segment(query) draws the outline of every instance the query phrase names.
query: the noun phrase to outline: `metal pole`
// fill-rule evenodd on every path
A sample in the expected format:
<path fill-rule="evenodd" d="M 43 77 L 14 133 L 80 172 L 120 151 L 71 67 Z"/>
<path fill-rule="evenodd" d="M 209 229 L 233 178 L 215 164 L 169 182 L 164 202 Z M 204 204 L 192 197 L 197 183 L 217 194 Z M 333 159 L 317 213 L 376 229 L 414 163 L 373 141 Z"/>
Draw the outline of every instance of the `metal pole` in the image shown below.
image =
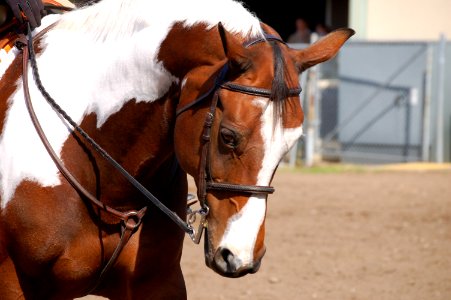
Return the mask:
<path fill-rule="evenodd" d="M 425 87 L 423 107 L 423 115 L 422 138 L 422 161 L 426 162 L 430 160 L 430 148 L 431 120 L 431 104 L 432 82 L 432 75 L 433 53 L 433 48 L 431 44 L 428 44 L 427 53 L 426 69 L 425 80 Z"/>
<path fill-rule="evenodd" d="M 446 38 L 443 32 L 440 36 L 440 39 L 438 55 L 438 87 L 437 108 L 437 116 L 436 145 L 436 162 L 443 163 L 444 158 L 443 155 L 443 149 L 444 147 L 443 142 L 444 122 L 443 113 L 444 99 L 445 77 L 445 64 Z"/>
<path fill-rule="evenodd" d="M 305 144 L 305 166 L 310 167 L 314 164 L 314 145 L 315 144 L 314 137 L 315 137 L 314 130 L 314 117 L 315 113 L 314 98 L 314 94 L 312 81 L 314 81 L 314 70 L 310 69 L 308 72 L 308 89 L 307 102 L 306 100 L 308 110 L 307 113 L 307 126 Z"/>
<path fill-rule="evenodd" d="M 413 89 L 410 89 L 409 98 L 407 98 L 407 95 L 404 95 L 405 99 L 404 99 L 406 107 L 405 112 L 405 134 L 404 141 L 403 154 L 404 162 L 408 162 L 409 160 L 410 139 L 411 123 L 411 115 L 412 105 L 414 105 L 416 95 L 415 88 L 411 88 Z"/>
<path fill-rule="evenodd" d="M 298 142 L 296 142 L 293 146 L 289 153 L 289 166 L 290 168 L 294 168 L 296 167 L 296 163 L 298 148 Z"/>
<path fill-rule="evenodd" d="M 288 160 L 289 158 L 288 166 L 291 168 L 295 168 L 297 163 L 298 154 L 300 147 L 302 150 L 302 147 L 304 143 L 304 136 L 300 136 L 302 137 L 294 144 L 289 153 Z M 304 73 L 299 76 L 299 85 L 303 87 L 307 86 L 306 85 L 306 78 L 305 73 Z M 301 106 L 305 107 L 305 106 L 309 104 L 303 104 L 301 99 Z M 307 87 L 306 90 L 308 90 Z"/>
<path fill-rule="evenodd" d="M 307 128 L 306 132 L 305 155 L 305 166 L 309 167 L 313 166 L 314 162 L 315 142 L 315 127 L 317 124 L 315 106 L 315 100 L 317 84 L 317 66 L 311 67 L 308 72 L 308 81 L 307 100 L 306 102 L 308 107 L 307 116 Z M 312 43 L 318 39 L 318 35 L 312 33 L 311 39 Z"/>

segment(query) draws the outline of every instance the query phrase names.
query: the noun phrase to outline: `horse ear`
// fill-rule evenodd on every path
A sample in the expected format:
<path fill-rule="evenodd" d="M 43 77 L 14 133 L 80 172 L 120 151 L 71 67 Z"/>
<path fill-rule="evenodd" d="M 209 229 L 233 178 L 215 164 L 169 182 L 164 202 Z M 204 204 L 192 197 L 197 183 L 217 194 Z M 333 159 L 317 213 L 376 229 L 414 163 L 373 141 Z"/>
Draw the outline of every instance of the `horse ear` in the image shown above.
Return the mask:
<path fill-rule="evenodd" d="M 221 22 L 218 25 L 218 29 L 220 36 L 225 55 L 227 57 L 231 70 L 240 71 L 246 70 L 249 67 L 250 61 L 246 53 L 246 48 L 242 44 L 240 40 L 226 30 L 223 26 Z"/>
<path fill-rule="evenodd" d="M 317 64 L 321 63 L 330 59 L 335 56 L 341 47 L 355 32 L 354 30 L 346 28 L 341 28 L 343 29 L 338 29 L 330 33 L 305 49 L 297 50 L 291 49 L 293 55 L 295 59 L 297 65 L 301 72 Z"/>

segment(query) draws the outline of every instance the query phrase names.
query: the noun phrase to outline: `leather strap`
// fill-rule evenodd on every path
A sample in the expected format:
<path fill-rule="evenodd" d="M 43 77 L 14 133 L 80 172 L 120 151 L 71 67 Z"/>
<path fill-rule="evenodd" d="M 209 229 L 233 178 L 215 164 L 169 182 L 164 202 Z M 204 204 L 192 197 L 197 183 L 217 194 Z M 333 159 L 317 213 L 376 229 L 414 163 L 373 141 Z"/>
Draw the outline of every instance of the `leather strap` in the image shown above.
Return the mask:
<path fill-rule="evenodd" d="M 247 48 L 256 44 L 263 42 L 271 41 L 275 41 L 284 44 L 286 44 L 281 38 L 277 36 L 272 34 L 264 33 L 264 37 L 254 39 L 247 42 L 242 45 Z"/>
<path fill-rule="evenodd" d="M 215 190 L 232 192 L 248 194 L 270 194 L 274 193 L 275 189 L 273 187 L 267 186 L 246 185 L 226 183 L 212 182 L 208 182 L 207 185 L 207 190 Z"/>
<path fill-rule="evenodd" d="M 207 169 L 209 158 L 209 153 L 211 137 L 211 129 L 214 122 L 215 113 L 218 102 L 219 96 L 219 92 L 217 89 L 213 97 L 209 112 L 207 113 L 206 118 L 204 123 L 204 127 L 202 135 L 202 148 L 200 164 L 199 168 L 198 189 L 198 197 L 202 207 L 206 207 L 206 199 L 208 186 L 207 185 L 208 179 Z"/>
<path fill-rule="evenodd" d="M 259 87 L 246 86 L 230 82 L 226 82 L 222 84 L 221 83 L 220 87 L 228 90 L 242 93 L 257 96 L 263 97 L 270 98 L 271 96 L 272 91 L 270 89 L 258 88 Z M 302 89 L 300 88 L 291 88 L 293 89 L 289 89 L 288 97 L 289 96 L 297 96 L 301 93 Z"/>
<path fill-rule="evenodd" d="M 215 82 L 213 86 L 205 93 L 198 97 L 197 99 L 190 103 L 184 106 L 176 111 L 176 117 L 177 117 L 181 114 L 199 103 L 203 101 L 218 89 L 218 87 L 224 80 L 226 74 L 228 70 L 228 65 L 227 63 L 223 66 L 222 66 L 215 80 Z"/>
<path fill-rule="evenodd" d="M 25 39 L 25 44 L 28 45 L 29 59 L 32 61 L 31 66 L 33 70 L 34 79 L 39 90 L 44 97 L 57 113 L 67 121 L 73 128 L 76 131 L 106 160 L 117 170 L 148 200 L 165 214 L 173 221 L 184 231 L 189 234 L 192 239 L 193 235 L 193 228 L 184 221 L 174 212 L 167 207 L 151 193 L 129 173 L 87 134 L 56 102 L 45 89 L 40 78 L 34 55 L 34 50 L 31 45 L 33 44 L 32 40 L 31 29 L 28 32 L 28 43 Z M 39 38 L 56 25 L 54 23 L 37 34 L 35 38 Z M 71 176 L 70 172 L 66 169 L 65 173 Z M 76 183 L 74 187 L 78 186 L 82 185 Z M 92 198 L 98 201 L 95 201 L 102 203 L 94 197 Z M 74 177 L 72 182 L 76 181 Z M 40 133 L 45 136 L 44 132 Z"/>
<path fill-rule="evenodd" d="M 25 38 L 21 37 L 19 41 L 28 45 L 29 46 L 22 49 L 23 55 L 23 73 L 22 77 L 25 101 L 30 117 L 39 137 L 55 164 L 62 174 L 74 188 L 82 194 L 86 198 L 95 205 L 113 215 L 123 221 L 127 220 L 129 215 L 138 214 L 137 211 L 132 211 L 124 213 L 106 205 L 95 197 L 83 187 L 64 165 L 50 144 L 35 113 L 31 100 L 31 97 L 29 92 L 28 73 L 29 48 L 30 46 Z M 145 211 L 148 207 L 144 207 L 139 211 Z"/>
<path fill-rule="evenodd" d="M 57 167 L 63 175 L 73 187 L 93 204 L 113 215 L 121 220 L 122 231 L 121 238 L 112 255 L 105 266 L 104 266 L 96 283 L 93 288 L 89 289 L 92 291 L 98 286 L 105 275 L 114 265 L 121 252 L 133 234 L 139 227 L 142 223 L 142 219 L 147 211 L 147 207 L 144 207 L 138 211 L 134 210 L 123 212 L 117 210 L 101 202 L 83 187 L 70 172 L 69 172 L 53 149 L 44 133 L 33 107 L 29 91 L 28 76 L 29 47 L 33 47 L 29 43 L 27 47 L 22 48 L 23 58 L 23 73 L 22 77 L 25 101 L 32 122 L 44 146 Z M 25 37 L 21 37 L 19 40 L 23 43 L 27 43 Z"/>
<path fill-rule="evenodd" d="M 89 289 L 87 293 L 89 294 L 95 290 L 100 284 L 103 280 L 108 272 L 115 264 L 122 251 L 132 236 L 139 227 L 141 223 L 142 218 L 144 217 L 145 211 L 140 216 L 136 215 L 137 219 L 129 218 L 124 224 L 122 228 L 121 238 L 112 255 L 107 263 L 103 268 L 97 280 L 93 286 Z"/>
<path fill-rule="evenodd" d="M 56 112 L 67 121 L 80 136 L 86 140 L 90 145 L 131 183 L 143 196 L 164 213 L 181 228 L 184 232 L 189 234 L 191 238 L 193 238 L 194 232 L 193 228 L 183 220 L 174 212 L 167 207 L 143 186 L 130 174 L 99 145 L 75 122 L 71 118 L 56 102 L 45 89 L 41 81 L 35 59 L 34 54 L 31 31 L 30 29 L 28 32 L 28 42 L 24 43 L 28 45 L 28 50 L 30 57 L 34 78 L 37 86 L 43 96 Z M 35 38 L 38 38 L 50 29 L 53 25 L 38 33 Z M 71 175 L 69 171 L 65 169 L 65 174 Z M 74 177 L 72 182 L 76 181 Z M 40 133 L 45 136 L 44 132 Z M 98 200 L 93 197 L 98 202 Z"/>

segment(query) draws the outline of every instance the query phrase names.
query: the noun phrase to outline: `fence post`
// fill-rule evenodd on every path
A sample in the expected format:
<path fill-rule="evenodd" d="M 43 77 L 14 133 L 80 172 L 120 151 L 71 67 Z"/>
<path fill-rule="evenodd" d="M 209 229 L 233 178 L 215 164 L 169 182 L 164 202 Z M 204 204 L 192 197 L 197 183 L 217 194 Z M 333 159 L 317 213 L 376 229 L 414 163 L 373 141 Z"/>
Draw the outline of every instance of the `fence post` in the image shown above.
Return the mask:
<path fill-rule="evenodd" d="M 431 120 L 431 105 L 432 83 L 432 75 L 433 53 L 433 46 L 430 44 L 428 44 L 427 49 L 427 55 L 425 81 L 425 87 L 423 107 L 423 113 L 422 136 L 422 161 L 426 162 L 430 160 L 430 146 Z"/>
<path fill-rule="evenodd" d="M 313 166 L 314 161 L 315 149 L 315 132 L 317 129 L 318 122 L 315 107 L 315 99 L 317 95 L 318 66 L 314 66 L 308 70 L 307 81 L 307 99 L 306 103 L 307 107 L 307 126 L 305 144 L 305 166 L 309 167 Z M 314 43 L 318 38 L 318 34 L 311 34 L 311 42 Z"/>
<path fill-rule="evenodd" d="M 444 124 L 443 113 L 444 100 L 445 78 L 445 74 L 446 38 L 443 32 L 440 37 L 438 56 L 438 83 L 437 90 L 438 88 L 437 105 L 437 110 L 436 146 L 436 152 L 435 154 L 436 158 L 436 162 L 443 163 L 444 159 L 443 154 L 443 134 L 444 130 L 443 128 Z"/>

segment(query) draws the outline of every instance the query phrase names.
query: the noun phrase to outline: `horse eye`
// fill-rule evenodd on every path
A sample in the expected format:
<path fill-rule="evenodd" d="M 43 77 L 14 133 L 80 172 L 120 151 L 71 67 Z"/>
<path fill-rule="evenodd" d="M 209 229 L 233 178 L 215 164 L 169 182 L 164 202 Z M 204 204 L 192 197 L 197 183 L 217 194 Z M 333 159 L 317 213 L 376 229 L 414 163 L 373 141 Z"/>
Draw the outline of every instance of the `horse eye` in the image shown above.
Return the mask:
<path fill-rule="evenodd" d="M 225 128 L 221 128 L 220 133 L 221 139 L 225 146 L 229 147 L 229 148 L 233 149 L 237 147 L 239 142 L 238 135 L 233 131 L 229 129 Z"/>

